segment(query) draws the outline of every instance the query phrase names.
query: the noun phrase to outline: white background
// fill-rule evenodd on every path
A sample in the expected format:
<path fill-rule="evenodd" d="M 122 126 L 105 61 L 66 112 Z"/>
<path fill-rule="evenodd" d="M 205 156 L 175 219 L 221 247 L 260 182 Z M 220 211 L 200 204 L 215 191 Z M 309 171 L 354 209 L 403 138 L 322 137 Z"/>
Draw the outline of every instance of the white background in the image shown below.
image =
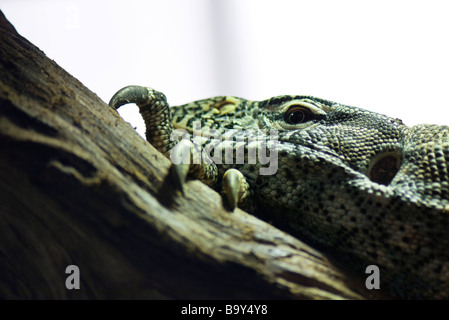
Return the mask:
<path fill-rule="evenodd" d="M 338 0 L 271 1 L 259 0 L 125 0 L 0 0 L 0 8 L 19 33 L 37 46 L 106 102 L 121 87 L 131 84 L 150 86 L 164 93 L 173 105 L 218 95 L 230 95 L 259 100 L 282 94 L 312 95 L 350 105 L 354 105 L 402 119 L 409 125 L 421 123 L 449 124 L 449 0 L 408 1 L 396 0 Z M 120 113 L 143 134 L 144 128 L 135 106 L 124 106 Z"/>

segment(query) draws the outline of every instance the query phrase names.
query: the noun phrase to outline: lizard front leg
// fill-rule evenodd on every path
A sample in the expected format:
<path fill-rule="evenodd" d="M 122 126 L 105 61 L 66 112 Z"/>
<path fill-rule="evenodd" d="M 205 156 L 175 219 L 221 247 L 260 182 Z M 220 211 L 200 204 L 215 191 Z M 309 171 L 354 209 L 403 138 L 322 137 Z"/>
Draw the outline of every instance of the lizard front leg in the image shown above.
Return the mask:
<path fill-rule="evenodd" d="M 174 129 L 172 121 L 172 116 L 165 95 L 151 88 L 139 86 L 127 86 L 118 91 L 110 100 L 109 105 L 116 109 L 125 104 L 130 103 L 134 103 L 137 105 L 146 125 L 146 139 L 159 151 L 172 160 L 171 175 L 175 185 L 182 192 L 187 177 L 198 179 L 213 188 L 217 188 L 218 170 L 216 165 L 203 149 L 199 145 L 188 139 L 183 139 L 178 143 L 172 136 Z M 249 186 L 241 172 L 234 169 L 230 169 L 225 174 L 222 181 L 222 189 L 223 199 L 229 209 L 233 210 L 237 205 L 247 210 L 252 208 L 250 197 Z"/>

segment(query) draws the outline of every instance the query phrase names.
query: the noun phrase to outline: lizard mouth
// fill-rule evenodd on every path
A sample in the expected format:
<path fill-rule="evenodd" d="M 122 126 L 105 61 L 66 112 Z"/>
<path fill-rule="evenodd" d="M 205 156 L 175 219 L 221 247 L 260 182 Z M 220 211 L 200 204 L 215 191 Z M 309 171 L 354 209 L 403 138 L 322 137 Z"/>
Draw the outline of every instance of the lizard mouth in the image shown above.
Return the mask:
<path fill-rule="evenodd" d="M 372 160 L 368 167 L 367 175 L 370 180 L 379 184 L 389 185 L 394 178 L 398 171 L 401 163 L 401 155 L 399 151 L 389 151 L 376 155 Z"/>

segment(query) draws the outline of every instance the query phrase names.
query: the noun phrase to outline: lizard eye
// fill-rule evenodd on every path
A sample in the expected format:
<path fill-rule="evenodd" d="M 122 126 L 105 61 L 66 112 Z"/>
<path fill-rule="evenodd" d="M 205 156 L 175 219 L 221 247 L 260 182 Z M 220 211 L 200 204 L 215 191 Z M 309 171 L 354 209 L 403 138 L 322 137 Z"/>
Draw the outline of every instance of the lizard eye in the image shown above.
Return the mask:
<path fill-rule="evenodd" d="M 286 123 L 294 125 L 296 124 L 303 123 L 308 121 L 312 119 L 312 114 L 310 110 L 304 107 L 297 105 L 295 105 L 290 107 L 284 115 L 284 119 Z"/>

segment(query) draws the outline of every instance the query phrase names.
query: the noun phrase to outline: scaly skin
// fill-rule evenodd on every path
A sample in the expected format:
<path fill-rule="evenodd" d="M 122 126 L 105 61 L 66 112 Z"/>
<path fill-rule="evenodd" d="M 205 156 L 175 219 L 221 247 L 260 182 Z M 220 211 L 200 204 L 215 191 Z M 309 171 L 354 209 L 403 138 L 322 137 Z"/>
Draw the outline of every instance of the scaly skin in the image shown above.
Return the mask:
<path fill-rule="evenodd" d="M 264 129 L 255 145 L 262 147 L 264 141 L 278 159 L 276 174 L 260 175 L 260 169 L 269 166 L 250 162 L 248 158 L 248 144 L 244 144 L 245 158 L 244 164 L 236 164 L 235 153 L 233 164 L 213 164 L 191 166 L 189 176 L 199 177 L 213 187 L 221 188 L 221 178 L 229 168 L 234 168 L 242 173 L 226 179 L 224 185 L 225 195 L 229 181 L 240 181 L 237 194 L 242 198 L 237 205 L 249 211 L 262 212 L 265 217 L 286 227 L 291 232 L 306 238 L 324 247 L 331 248 L 338 256 L 347 258 L 363 270 L 366 265 L 375 264 L 381 269 L 381 286 L 388 286 L 395 296 L 410 298 L 449 298 L 449 175 L 447 166 L 449 161 L 449 127 L 432 125 L 406 126 L 399 120 L 368 111 L 309 96 L 281 96 L 258 102 L 234 97 L 216 97 L 169 108 L 164 96 L 152 89 L 132 86 L 118 92 L 111 100 L 110 105 L 116 108 L 127 102 L 137 102 L 147 125 L 147 139 L 168 156 L 175 143 L 168 138 L 173 128 L 183 128 L 192 133 L 194 121 L 200 121 L 203 135 L 211 129 L 222 133 L 230 129 L 244 129 L 241 134 L 247 139 L 255 136 L 256 130 Z M 204 151 L 218 145 L 217 141 L 206 139 L 200 143 Z M 240 145 L 231 137 L 226 143 L 234 148 Z M 277 140 L 270 139 L 270 129 L 277 129 Z"/>

